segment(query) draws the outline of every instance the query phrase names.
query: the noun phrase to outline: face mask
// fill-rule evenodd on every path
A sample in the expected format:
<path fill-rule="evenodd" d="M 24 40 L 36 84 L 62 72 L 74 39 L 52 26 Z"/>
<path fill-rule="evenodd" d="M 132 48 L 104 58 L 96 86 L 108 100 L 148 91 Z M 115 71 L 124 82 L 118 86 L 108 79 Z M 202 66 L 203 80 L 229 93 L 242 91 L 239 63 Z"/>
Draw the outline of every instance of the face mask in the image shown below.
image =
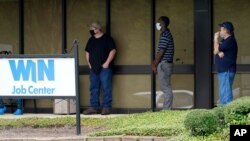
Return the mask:
<path fill-rule="evenodd" d="M 224 37 L 222 32 L 219 32 L 219 35 L 222 39 Z"/>
<path fill-rule="evenodd" d="M 160 31 L 161 30 L 161 26 L 160 23 L 156 23 L 156 29 Z"/>
<path fill-rule="evenodd" d="M 91 30 L 89 31 L 91 36 L 94 36 L 95 34 L 94 30 Z"/>

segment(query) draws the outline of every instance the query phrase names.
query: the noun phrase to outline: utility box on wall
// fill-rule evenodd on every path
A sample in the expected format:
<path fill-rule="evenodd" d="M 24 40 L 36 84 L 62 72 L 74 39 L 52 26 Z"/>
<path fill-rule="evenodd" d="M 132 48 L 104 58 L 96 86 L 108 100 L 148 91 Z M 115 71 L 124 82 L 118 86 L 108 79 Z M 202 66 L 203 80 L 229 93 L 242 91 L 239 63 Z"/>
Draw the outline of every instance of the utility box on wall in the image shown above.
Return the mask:
<path fill-rule="evenodd" d="M 76 101 L 72 99 L 55 99 L 54 102 L 54 114 L 72 114 L 76 113 Z"/>

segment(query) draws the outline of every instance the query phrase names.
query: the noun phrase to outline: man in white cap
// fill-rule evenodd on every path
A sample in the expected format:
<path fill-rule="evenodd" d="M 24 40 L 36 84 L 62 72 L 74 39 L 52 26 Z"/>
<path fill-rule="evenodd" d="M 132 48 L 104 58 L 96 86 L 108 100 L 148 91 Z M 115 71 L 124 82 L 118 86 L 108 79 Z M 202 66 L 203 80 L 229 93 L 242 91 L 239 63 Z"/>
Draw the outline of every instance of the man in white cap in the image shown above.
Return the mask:
<path fill-rule="evenodd" d="M 107 115 L 111 113 L 112 99 L 112 69 L 111 71 L 112 62 L 114 58 L 116 53 L 116 49 L 115 44 L 112 38 L 108 35 L 102 32 L 102 26 L 97 22 L 93 22 L 89 27 L 90 32 L 91 36 L 88 41 L 85 49 L 86 55 L 86 60 L 90 69 L 90 101 L 91 107 L 83 112 L 83 114 L 87 115 L 92 114 L 98 114 L 99 109 L 102 108 L 102 110 L 101 114 L 103 115 Z M 99 100 L 101 88 L 102 88 L 103 92 L 103 101 L 102 105 L 101 105 Z"/>

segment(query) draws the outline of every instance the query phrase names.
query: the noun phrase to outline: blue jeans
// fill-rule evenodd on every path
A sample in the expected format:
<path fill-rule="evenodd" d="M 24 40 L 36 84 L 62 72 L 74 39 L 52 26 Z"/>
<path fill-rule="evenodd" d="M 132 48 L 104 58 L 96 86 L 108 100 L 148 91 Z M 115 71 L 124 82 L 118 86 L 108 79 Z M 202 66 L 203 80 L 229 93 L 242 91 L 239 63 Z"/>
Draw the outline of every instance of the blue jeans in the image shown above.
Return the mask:
<path fill-rule="evenodd" d="M 233 96 L 232 87 L 235 75 L 235 73 L 233 72 L 228 72 L 230 71 L 226 72 L 218 73 L 219 90 L 220 105 L 224 105 L 232 101 L 233 100 Z"/>
<path fill-rule="evenodd" d="M 91 69 L 90 72 L 90 101 L 91 107 L 96 108 L 96 109 L 100 107 L 100 93 L 102 87 L 103 93 L 103 105 L 102 103 L 103 108 L 111 108 L 112 104 L 112 70 L 109 68 L 103 68 L 99 74 L 95 74 Z"/>
<path fill-rule="evenodd" d="M 15 101 L 18 109 L 22 109 L 23 107 L 23 103 L 22 99 L 16 99 L 13 101 Z M 0 98 L 0 108 L 3 108 L 5 106 L 2 98 Z"/>

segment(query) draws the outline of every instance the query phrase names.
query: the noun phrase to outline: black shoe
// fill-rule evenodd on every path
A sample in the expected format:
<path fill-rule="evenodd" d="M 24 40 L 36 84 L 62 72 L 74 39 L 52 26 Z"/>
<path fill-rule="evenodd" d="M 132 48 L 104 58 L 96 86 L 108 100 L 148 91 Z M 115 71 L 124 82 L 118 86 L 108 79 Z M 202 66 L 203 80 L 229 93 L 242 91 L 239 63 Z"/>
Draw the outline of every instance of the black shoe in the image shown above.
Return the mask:
<path fill-rule="evenodd" d="M 102 113 L 101 111 L 101 115 L 107 115 L 111 114 L 111 109 L 109 108 L 103 108 Z"/>
<path fill-rule="evenodd" d="M 89 115 L 98 114 L 98 110 L 94 108 L 90 107 L 92 108 L 89 108 L 82 113 L 85 115 Z"/>

